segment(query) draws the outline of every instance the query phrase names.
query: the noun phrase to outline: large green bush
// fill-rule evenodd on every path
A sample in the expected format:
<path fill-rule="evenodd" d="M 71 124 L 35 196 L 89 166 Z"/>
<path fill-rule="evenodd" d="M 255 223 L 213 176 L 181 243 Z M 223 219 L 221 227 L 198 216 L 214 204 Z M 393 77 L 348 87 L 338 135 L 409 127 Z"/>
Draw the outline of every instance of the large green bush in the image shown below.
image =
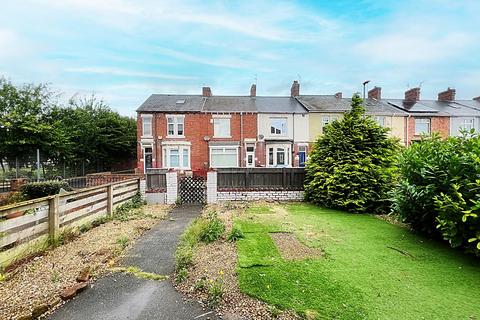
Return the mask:
<path fill-rule="evenodd" d="M 463 247 L 480 255 L 480 137 L 472 132 L 459 137 L 453 137 L 443 140 L 436 136 L 425 138 L 420 142 L 414 144 L 403 152 L 399 161 L 399 168 L 401 175 L 401 181 L 394 192 L 392 211 L 396 213 L 415 230 L 433 236 L 441 236 L 450 243 L 451 247 Z"/>
<path fill-rule="evenodd" d="M 24 196 L 25 198 L 30 199 L 34 199 L 57 194 L 60 192 L 60 189 L 63 189 L 67 191 L 72 191 L 72 189 L 67 182 L 63 181 L 48 181 L 44 182 L 38 182 L 28 183 L 20 187 L 20 191 Z"/>
<path fill-rule="evenodd" d="M 352 110 L 346 113 L 343 119 L 335 121 L 327 126 L 323 135 L 316 140 L 313 149 L 306 166 L 305 194 L 308 201 L 327 207 L 345 210 L 356 213 L 386 213 L 390 205 L 388 194 L 394 186 L 396 173 L 394 164 L 400 146 L 397 140 L 388 137 L 388 129 L 380 126 L 370 117 L 365 116 L 365 111 L 362 106 L 362 100 L 356 94 L 352 100 Z"/>

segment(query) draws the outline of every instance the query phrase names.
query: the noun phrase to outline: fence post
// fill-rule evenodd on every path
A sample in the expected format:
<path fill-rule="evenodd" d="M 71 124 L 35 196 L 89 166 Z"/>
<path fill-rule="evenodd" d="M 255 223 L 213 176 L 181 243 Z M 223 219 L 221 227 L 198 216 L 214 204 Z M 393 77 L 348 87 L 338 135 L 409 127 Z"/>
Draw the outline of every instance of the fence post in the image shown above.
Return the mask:
<path fill-rule="evenodd" d="M 111 183 L 107 185 L 107 214 L 108 216 L 112 216 L 113 214 L 113 184 Z"/>
<path fill-rule="evenodd" d="M 251 183 L 250 182 L 251 175 L 250 174 L 250 170 L 248 167 L 245 172 L 245 187 L 248 189 L 249 188 Z"/>
<path fill-rule="evenodd" d="M 211 171 L 207 172 L 207 203 L 217 203 L 217 172 L 215 171 Z"/>
<path fill-rule="evenodd" d="M 282 184 L 283 188 L 285 188 L 287 183 L 286 175 L 287 173 L 286 168 L 282 168 Z"/>
<path fill-rule="evenodd" d="M 48 204 L 49 202 L 48 223 L 49 229 L 49 234 L 50 238 L 55 239 L 58 237 L 59 231 L 59 195 L 55 195 L 55 196 L 49 199 Z"/>

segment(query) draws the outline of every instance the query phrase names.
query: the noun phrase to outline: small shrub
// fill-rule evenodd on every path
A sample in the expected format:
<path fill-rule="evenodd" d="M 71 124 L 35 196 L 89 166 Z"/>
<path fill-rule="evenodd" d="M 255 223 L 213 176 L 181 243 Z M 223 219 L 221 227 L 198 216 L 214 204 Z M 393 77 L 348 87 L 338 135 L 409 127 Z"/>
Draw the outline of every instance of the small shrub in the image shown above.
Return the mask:
<path fill-rule="evenodd" d="M 207 279 L 206 277 L 202 277 L 202 278 L 196 280 L 195 284 L 194 285 L 194 290 L 197 291 L 203 292 L 206 289 L 207 285 Z"/>
<path fill-rule="evenodd" d="M 219 303 L 220 302 L 223 295 L 223 279 L 219 278 L 221 279 L 214 279 L 216 280 L 211 279 L 208 281 L 207 292 L 207 305 L 212 308 L 216 307 Z"/>
<path fill-rule="evenodd" d="M 180 283 L 186 280 L 188 276 L 188 269 L 184 268 L 181 268 L 177 273 L 176 282 L 179 283 Z"/>
<path fill-rule="evenodd" d="M 228 236 L 227 240 L 231 242 L 235 242 L 239 240 L 239 239 L 243 239 L 245 237 L 243 233 L 239 227 L 234 226 L 230 232 Z"/>
<path fill-rule="evenodd" d="M 220 220 L 215 212 L 211 212 L 208 216 L 205 223 L 203 228 L 200 234 L 200 240 L 206 243 L 210 243 L 219 239 L 222 235 L 225 229 L 224 223 Z"/>
<path fill-rule="evenodd" d="M 123 251 L 126 247 L 127 247 L 129 242 L 129 238 L 127 236 L 123 235 L 118 238 L 116 242 Z"/>
<path fill-rule="evenodd" d="M 273 318 L 278 318 L 280 315 L 282 311 L 278 308 L 276 306 L 270 305 L 268 306 L 268 310 L 270 314 Z"/>
<path fill-rule="evenodd" d="M 20 191 L 23 196 L 27 199 L 34 199 L 43 197 L 58 194 L 62 188 L 66 191 L 73 191 L 73 190 L 66 181 L 47 181 L 45 182 L 38 182 L 28 183 L 20 187 Z"/>

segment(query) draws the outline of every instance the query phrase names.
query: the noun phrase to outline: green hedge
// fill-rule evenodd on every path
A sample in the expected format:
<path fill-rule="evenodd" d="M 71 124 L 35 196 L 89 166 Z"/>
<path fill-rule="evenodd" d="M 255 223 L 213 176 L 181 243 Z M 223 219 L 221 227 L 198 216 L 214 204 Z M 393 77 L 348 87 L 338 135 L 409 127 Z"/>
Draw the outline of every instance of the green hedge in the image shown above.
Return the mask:
<path fill-rule="evenodd" d="M 437 136 L 426 138 L 406 149 L 400 158 L 399 165 L 401 180 L 393 194 L 393 211 L 402 217 L 405 222 L 409 223 L 414 230 L 433 236 L 442 237 L 449 242 L 452 247 L 461 247 L 480 256 L 480 137 L 472 132 L 461 137 L 453 137 L 443 140 Z"/>
<path fill-rule="evenodd" d="M 67 191 L 73 191 L 73 190 L 66 181 L 48 181 L 46 182 L 38 182 L 28 183 L 20 187 L 20 191 L 24 196 L 25 198 L 30 199 L 34 199 L 57 194 L 63 189 Z"/>

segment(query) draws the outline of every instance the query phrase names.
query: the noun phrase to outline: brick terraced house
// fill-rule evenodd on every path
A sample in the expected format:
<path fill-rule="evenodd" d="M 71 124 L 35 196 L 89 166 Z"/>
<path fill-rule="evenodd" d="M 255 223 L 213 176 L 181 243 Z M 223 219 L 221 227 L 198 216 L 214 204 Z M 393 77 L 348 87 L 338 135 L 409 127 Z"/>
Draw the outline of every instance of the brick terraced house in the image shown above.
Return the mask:
<path fill-rule="evenodd" d="M 152 94 L 137 110 L 137 121 L 138 150 L 137 169 L 144 173 L 146 168 L 160 168 L 192 171 L 203 176 L 208 169 L 240 167 L 303 167 L 305 163 L 313 141 L 321 135 L 326 125 L 340 118 L 350 109 L 351 99 L 342 97 L 341 92 L 334 95 L 300 95 L 300 83 L 293 81 L 290 96 L 270 97 L 256 95 L 256 85 L 252 85 L 249 96 L 213 96 L 210 87 L 203 87 L 201 95 L 178 95 Z M 460 135 L 463 130 L 480 129 L 480 97 L 469 100 L 455 100 L 455 89 L 448 89 L 438 94 L 438 100 L 420 100 L 420 88 L 414 88 L 406 91 L 404 99 L 386 99 L 381 97 L 381 88 L 375 86 L 368 94 L 365 104 L 367 115 L 373 117 L 380 125 L 390 128 L 390 135 L 396 137 L 405 145 L 420 140 L 422 135 L 437 132 L 443 137 Z"/>

